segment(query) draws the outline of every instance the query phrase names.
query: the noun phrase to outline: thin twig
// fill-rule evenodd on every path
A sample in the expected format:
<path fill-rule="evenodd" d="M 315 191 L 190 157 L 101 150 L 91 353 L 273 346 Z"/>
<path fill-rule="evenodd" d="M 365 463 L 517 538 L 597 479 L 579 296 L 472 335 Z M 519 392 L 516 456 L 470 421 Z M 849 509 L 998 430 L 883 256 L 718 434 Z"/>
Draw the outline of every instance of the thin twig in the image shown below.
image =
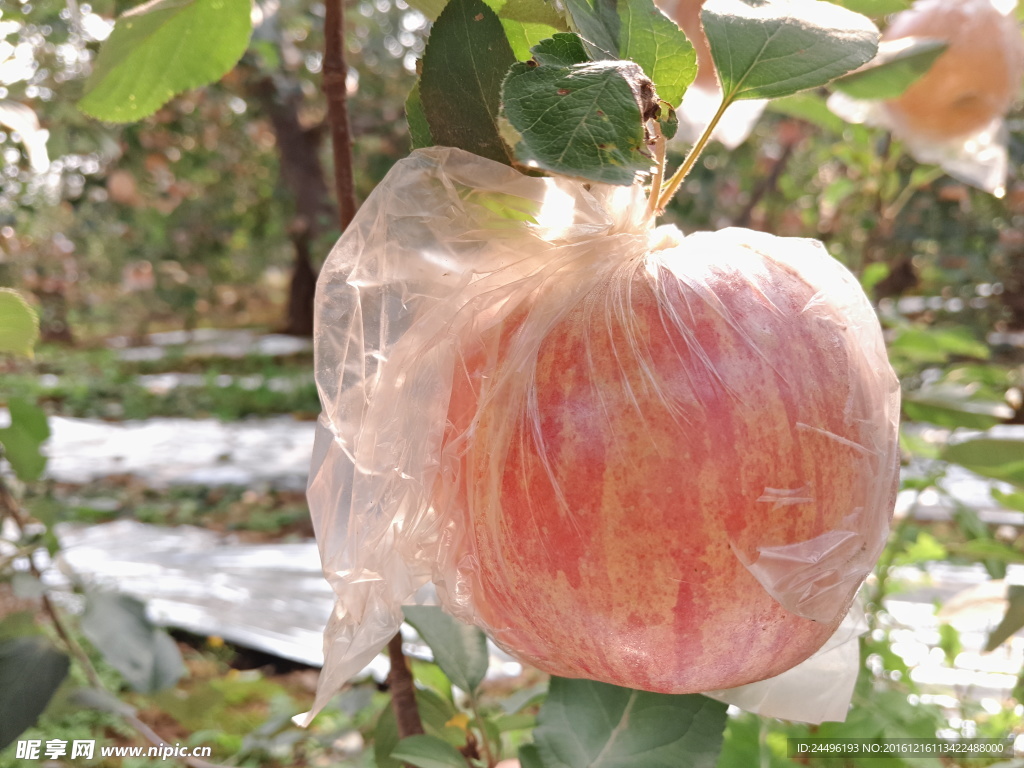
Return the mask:
<path fill-rule="evenodd" d="M 400 630 L 389 642 L 388 646 L 391 668 L 388 679 L 392 700 L 392 705 L 400 738 L 422 734 L 424 730 L 417 706 L 413 677 L 402 648 L 402 638 Z"/>
<path fill-rule="evenodd" d="M 339 207 L 339 224 L 343 232 L 354 217 L 356 209 L 350 127 L 347 98 L 347 66 L 345 56 L 344 13 L 344 0 L 327 0 L 325 10 L 325 52 L 323 66 L 323 89 L 327 98 L 328 118 L 330 124 L 334 165 L 335 184 Z"/>

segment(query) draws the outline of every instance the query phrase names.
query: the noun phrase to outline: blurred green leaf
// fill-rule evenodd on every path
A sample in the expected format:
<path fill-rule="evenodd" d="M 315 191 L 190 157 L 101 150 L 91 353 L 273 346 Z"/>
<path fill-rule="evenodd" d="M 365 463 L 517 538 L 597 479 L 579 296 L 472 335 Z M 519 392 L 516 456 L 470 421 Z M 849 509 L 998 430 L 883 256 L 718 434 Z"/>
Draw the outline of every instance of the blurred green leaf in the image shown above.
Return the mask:
<path fill-rule="evenodd" d="M 990 350 L 985 343 L 977 339 L 973 330 L 967 327 L 943 328 L 929 328 L 913 325 L 907 325 L 898 329 L 887 347 L 893 357 L 903 357 L 912 362 L 919 363 L 944 362 L 954 356 L 974 358 L 984 360 L 989 358 Z"/>
<path fill-rule="evenodd" d="M 519 752 L 519 759 L 521 768 L 547 768 L 542 761 L 538 750 L 534 744 L 527 744 L 520 747 Z"/>
<path fill-rule="evenodd" d="M 901 564 L 913 564 L 930 561 L 945 560 L 948 556 L 948 549 L 930 533 L 926 531 L 920 531 L 914 542 L 901 553 L 894 558 L 894 562 Z"/>
<path fill-rule="evenodd" d="M 485 634 L 477 628 L 458 621 L 437 607 L 423 606 L 404 607 L 406 621 L 412 625 L 432 650 L 436 662 L 455 686 L 468 693 L 473 693 L 485 677 L 489 660 Z"/>
<path fill-rule="evenodd" d="M 905 392 L 903 399 L 903 415 L 912 420 L 952 428 L 986 429 L 1012 417 L 1014 411 L 1004 402 L 971 399 L 963 388 L 936 386 L 914 392 Z"/>
<path fill-rule="evenodd" d="M 870 66 L 833 81 L 832 87 L 854 98 L 869 100 L 881 100 L 897 98 L 918 79 L 925 74 L 935 61 L 949 47 L 945 41 L 925 38 L 901 38 L 897 40 L 881 42 L 876 60 Z"/>
<path fill-rule="evenodd" d="M 86 596 L 86 607 L 81 619 L 82 632 L 103 656 L 105 660 L 121 674 L 133 689 L 150 694 L 173 685 L 184 673 L 184 666 L 176 644 L 166 632 L 153 625 L 146 616 L 145 606 L 134 598 L 106 592 L 88 592 Z"/>
<path fill-rule="evenodd" d="M 879 32 L 873 23 L 864 16 L 818 0 L 711 0 L 702 9 L 703 24 L 726 100 L 777 98 L 822 85 L 869 62 L 877 53 Z"/>
<path fill-rule="evenodd" d="M 429 20 L 433 21 L 437 18 L 446 6 L 447 0 L 410 0 L 409 6 L 423 13 Z"/>
<path fill-rule="evenodd" d="M 449 701 L 453 701 L 453 694 L 451 681 L 436 663 L 429 662 L 413 659 L 410 664 L 414 679 L 419 686 L 431 690 Z"/>
<path fill-rule="evenodd" d="M 528 713 L 518 713 L 516 714 L 498 716 L 494 721 L 494 725 L 499 732 L 533 729 L 536 725 L 536 716 Z"/>
<path fill-rule="evenodd" d="M 88 115 L 109 122 L 132 122 L 149 116 L 178 93 L 208 84 L 220 78 L 237 63 L 247 48 L 251 32 L 251 4 L 249 0 L 157 0 L 138 6 L 120 16 L 111 35 L 102 46 L 86 85 L 85 94 L 77 106 Z"/>
<path fill-rule="evenodd" d="M 421 768 L 467 768 L 467 761 L 452 745 L 438 738 L 426 735 L 414 735 L 402 739 L 391 752 L 391 758 Z"/>
<path fill-rule="evenodd" d="M 901 11 L 910 7 L 912 0 L 833 0 L 837 4 L 853 11 L 877 18 Z"/>
<path fill-rule="evenodd" d="M 9 614 L 0 619 L 0 641 L 40 634 L 41 630 L 35 621 L 34 615 L 29 611 L 19 611 Z"/>
<path fill-rule="evenodd" d="M 953 625 L 944 623 L 939 626 L 939 635 L 940 637 L 939 646 L 944 652 L 947 664 L 954 667 L 956 657 L 962 650 L 962 645 L 959 632 Z"/>
<path fill-rule="evenodd" d="M 403 768 L 402 762 L 389 756 L 399 742 L 397 724 L 393 708 L 389 703 L 380 714 L 374 732 L 374 763 L 377 768 Z M 420 689 L 416 691 L 416 699 L 421 719 L 427 735 L 439 737 L 444 731 L 446 725 L 456 712 L 455 706 L 432 691 Z"/>
<path fill-rule="evenodd" d="M 1007 609 L 999 625 L 990 633 L 984 650 L 988 652 L 992 651 L 1024 627 L 1024 585 L 1009 585 L 1007 595 Z"/>
<path fill-rule="evenodd" d="M 870 294 L 876 285 L 890 275 L 891 271 L 889 265 L 882 262 L 875 262 L 866 266 L 860 275 L 860 282 L 864 292 Z"/>
<path fill-rule="evenodd" d="M 418 80 L 410 92 L 405 104 L 406 115 L 413 149 L 434 146 L 434 141 L 424 113 L 419 90 Z"/>
<path fill-rule="evenodd" d="M 510 161 L 508 150 L 499 133 L 498 122 L 502 81 L 510 66 L 517 61 L 497 15 L 481 0 L 450 0 L 433 25 L 423 56 L 418 94 L 433 143 L 443 146 L 456 147 L 507 165 Z"/>
<path fill-rule="evenodd" d="M 826 131 L 839 135 L 843 133 L 848 124 L 828 109 L 825 100 L 815 93 L 798 93 L 790 96 L 772 100 L 767 105 L 767 110 L 802 120 Z"/>
<path fill-rule="evenodd" d="M 991 538 L 978 538 L 961 544 L 949 544 L 949 550 L 954 554 L 976 558 L 985 561 L 995 561 L 1002 564 L 1011 563 L 1024 563 L 1024 553 L 1012 546 Z M 999 573 L 997 577 L 1001 577 L 1003 573 Z"/>
<path fill-rule="evenodd" d="M 963 466 L 980 475 L 1005 481 L 1024 487 L 1024 441 L 989 438 L 978 438 L 947 445 L 942 455 L 945 460 Z"/>
<path fill-rule="evenodd" d="M 10 353 L 31 358 L 33 354 L 33 349 L 39 337 L 39 322 L 36 313 L 20 294 L 12 289 L 0 288 L 0 354 Z"/>
<path fill-rule="evenodd" d="M 1024 512 L 1024 492 L 1006 492 L 996 488 L 991 488 L 991 495 L 999 504 L 1008 509 Z"/>
<path fill-rule="evenodd" d="M 25 730 L 35 723 L 67 675 L 70 666 L 68 656 L 55 648 L 45 637 L 37 635 L 10 639 L 0 642 L 0 750 L 6 748 Z"/>
<path fill-rule="evenodd" d="M 498 15 L 507 38 L 517 60 L 524 61 L 531 59 L 531 48 L 556 33 L 569 31 L 565 20 L 554 4 L 539 0 L 485 0 L 490 8 Z"/>
<path fill-rule="evenodd" d="M 46 413 L 37 406 L 19 398 L 13 398 L 7 403 L 11 419 L 11 426 L 0 429 L 0 443 L 3 447 L 3 454 L 13 469 L 18 478 L 25 482 L 30 482 L 39 478 L 45 468 L 47 459 L 40 451 L 42 444 L 49 438 L 50 434 Z"/>
<path fill-rule="evenodd" d="M 794 763 L 787 755 L 785 738 L 796 737 L 806 738 L 811 736 L 807 725 L 777 721 L 773 725 L 771 732 L 765 734 L 765 720 L 751 713 L 744 712 L 735 717 L 728 718 L 722 751 L 717 764 L 719 768 L 738 768 L 742 766 L 757 766 L 757 768 L 792 768 Z M 777 749 L 771 737 L 779 737 L 783 739 L 781 749 Z"/>
<path fill-rule="evenodd" d="M 548 768 L 634 768 L 641 765 L 645 768 L 712 768 L 716 764 L 726 724 L 726 705 L 700 695 L 668 695 L 632 690 L 592 681 L 552 677 L 548 697 L 538 714 L 538 725 L 534 733 L 534 743 L 542 764 Z"/>

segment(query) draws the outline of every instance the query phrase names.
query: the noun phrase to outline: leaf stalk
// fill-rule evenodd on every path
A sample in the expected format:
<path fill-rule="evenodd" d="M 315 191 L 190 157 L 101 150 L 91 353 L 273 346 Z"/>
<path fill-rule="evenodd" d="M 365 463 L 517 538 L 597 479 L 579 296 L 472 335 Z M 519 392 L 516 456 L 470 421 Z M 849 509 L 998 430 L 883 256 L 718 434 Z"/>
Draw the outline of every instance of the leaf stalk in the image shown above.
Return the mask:
<path fill-rule="evenodd" d="M 691 149 L 680 168 L 673 174 L 660 192 L 652 189 L 652 194 L 657 200 L 655 207 L 656 215 L 661 214 L 694 166 L 708 143 L 714 131 L 728 107 L 733 103 L 732 97 L 724 97 L 722 102 L 717 111 L 697 141 Z"/>

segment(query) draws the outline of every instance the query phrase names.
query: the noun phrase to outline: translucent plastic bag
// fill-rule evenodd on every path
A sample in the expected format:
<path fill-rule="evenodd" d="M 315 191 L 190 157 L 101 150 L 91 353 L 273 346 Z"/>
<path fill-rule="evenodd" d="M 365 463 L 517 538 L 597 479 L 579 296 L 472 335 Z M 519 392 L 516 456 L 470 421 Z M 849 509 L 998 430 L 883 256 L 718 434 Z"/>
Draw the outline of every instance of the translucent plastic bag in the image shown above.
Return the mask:
<path fill-rule="evenodd" d="M 401 605 L 418 601 L 432 582 L 446 610 L 480 626 L 511 654 L 550 672 L 669 692 L 731 688 L 793 669 L 832 638 L 885 543 L 897 479 L 898 384 L 888 364 L 877 319 L 855 279 L 817 243 L 736 229 L 684 236 L 672 225 L 651 230 L 643 190 L 529 176 L 459 150 L 433 147 L 401 160 L 367 201 L 323 268 L 317 292 L 316 374 L 323 405 L 308 494 L 324 568 L 339 598 L 325 637 L 325 663 L 315 709 L 376 654 L 402 623 Z M 795 699 L 791 690 L 753 702 L 766 715 Z"/>
<path fill-rule="evenodd" d="M 1004 118 L 1018 95 L 1024 70 L 1024 40 L 1015 14 L 1016 0 L 917 0 L 911 8 L 894 15 L 883 34 L 880 54 L 884 60 L 886 51 L 896 52 L 907 42 L 918 38 L 943 40 L 948 46 L 929 70 L 898 98 L 888 101 L 859 101 L 837 91 L 827 102 L 834 113 L 850 122 L 871 124 L 888 129 L 905 143 L 909 153 L 920 162 L 938 165 L 953 177 L 1000 197 L 1005 191 L 1008 163 L 1008 133 Z"/>

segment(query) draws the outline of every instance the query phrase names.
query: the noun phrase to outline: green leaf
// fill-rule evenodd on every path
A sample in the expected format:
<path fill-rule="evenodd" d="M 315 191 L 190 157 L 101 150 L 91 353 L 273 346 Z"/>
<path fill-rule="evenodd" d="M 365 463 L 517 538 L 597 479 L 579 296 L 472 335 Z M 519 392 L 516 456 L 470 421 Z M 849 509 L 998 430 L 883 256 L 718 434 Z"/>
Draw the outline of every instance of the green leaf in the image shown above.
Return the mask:
<path fill-rule="evenodd" d="M 0 443 L 3 447 L 3 455 L 10 464 L 18 478 L 25 482 L 30 482 L 39 478 L 45 468 L 47 459 L 40 451 L 40 446 L 51 436 L 46 414 L 41 408 L 20 398 L 13 398 L 7 403 L 11 419 L 11 426 L 0 429 Z"/>
<path fill-rule="evenodd" d="M 980 537 L 961 544 L 950 544 L 949 549 L 953 554 L 970 557 L 984 562 L 990 572 L 997 571 L 993 578 L 1001 578 L 1005 575 L 1005 563 L 1024 563 L 1024 553 L 1015 547 L 992 538 Z M 989 566 L 1000 564 L 1004 567 L 997 569 Z"/>
<path fill-rule="evenodd" d="M 173 685 L 184 673 L 183 663 L 177 646 L 167 633 L 152 624 L 146 616 L 145 606 L 136 599 L 122 595 L 103 592 L 88 592 L 86 596 L 85 610 L 81 619 L 81 630 L 110 665 L 116 669 L 135 690 L 146 693 L 154 692 Z"/>
<path fill-rule="evenodd" d="M 987 438 L 979 438 L 949 445 L 943 450 L 943 459 L 960 465 L 980 475 L 1006 481 L 1024 488 L 1024 441 Z"/>
<path fill-rule="evenodd" d="M 542 761 L 538 750 L 534 744 L 525 744 L 520 747 L 519 752 L 519 757 L 521 768 L 547 768 Z"/>
<path fill-rule="evenodd" d="M 904 552 L 897 555 L 894 559 L 896 563 L 903 565 L 920 563 L 930 561 L 940 561 L 948 558 L 948 550 L 934 536 L 926 531 L 922 531 L 917 536 L 915 541 Z"/>
<path fill-rule="evenodd" d="M 419 91 L 427 124 L 434 142 L 439 145 L 457 147 L 490 159 L 508 164 L 511 158 L 498 130 L 501 82 L 516 59 L 497 15 L 480 0 L 451 0 L 434 23 L 423 57 Z"/>
<path fill-rule="evenodd" d="M 517 60 L 524 61 L 531 59 L 531 50 L 535 45 L 557 33 L 569 31 L 565 20 L 552 4 L 542 0 L 485 0 L 490 8 L 496 13 L 501 21 L 507 39 Z"/>
<path fill-rule="evenodd" d="M 992 651 L 1024 627 L 1024 585 L 1009 585 L 1007 596 L 1008 601 L 1007 609 L 999 625 L 989 635 L 984 651 L 988 652 Z"/>
<path fill-rule="evenodd" d="M 110 122 L 131 122 L 149 116 L 178 93 L 208 84 L 220 78 L 237 63 L 247 48 L 251 32 L 251 4 L 249 0 L 157 0 L 141 5 L 123 14 L 117 21 L 112 33 L 101 49 L 86 85 L 85 95 L 77 106 L 86 114 Z"/>
<path fill-rule="evenodd" d="M 685 92 L 696 76 L 696 51 L 677 24 L 669 18 L 649 0 L 619 0 L 619 13 L 621 21 L 618 58 L 631 60 L 640 66 L 645 74 L 653 81 L 658 97 L 674 107 L 678 107 Z"/>
<path fill-rule="evenodd" d="M 398 728 L 393 708 L 389 703 L 381 713 L 374 730 L 374 764 L 378 768 L 402 768 L 402 764 L 399 760 L 391 758 L 390 754 L 399 742 Z M 416 697 L 419 713 L 427 735 L 438 736 L 444 732 L 446 724 L 456 712 L 453 704 L 430 690 L 416 690 Z"/>
<path fill-rule="evenodd" d="M 991 496 L 1004 508 L 1024 512 L 1024 492 L 1005 492 L 996 488 L 991 488 Z"/>
<path fill-rule="evenodd" d="M 437 664 L 455 686 L 468 693 L 473 693 L 485 677 L 489 659 L 485 635 L 478 628 L 459 622 L 437 607 L 415 606 L 403 608 L 406 621 L 415 628 L 425 642 L 430 646 Z"/>
<path fill-rule="evenodd" d="M 777 98 L 822 85 L 869 62 L 876 55 L 879 33 L 873 23 L 863 16 L 819 0 L 709 0 L 702 10 L 702 18 L 716 68 L 727 102 L 737 99 Z"/>
<path fill-rule="evenodd" d="M 31 358 L 33 354 L 33 348 L 39 337 L 39 322 L 35 312 L 19 293 L 11 289 L 0 288 L 0 354 L 11 353 Z"/>
<path fill-rule="evenodd" d="M 619 60 L 619 37 L 621 21 L 617 11 L 617 1 L 610 0 L 566 0 L 565 5 L 569 15 L 570 30 L 578 34 L 586 47 L 590 60 Z"/>
<path fill-rule="evenodd" d="M 534 48 L 538 63 L 517 63 L 510 70 L 503 86 L 503 113 L 508 123 L 510 138 L 518 161 L 528 166 L 605 183 L 630 185 L 638 173 L 649 171 L 653 162 L 646 152 L 641 102 L 654 98 L 650 82 L 633 62 L 607 61 L 569 64 L 556 62 L 571 47 L 563 34 Z"/>
<path fill-rule="evenodd" d="M 984 342 L 977 339 L 971 329 L 965 327 L 949 328 L 926 328 L 915 325 L 909 325 L 899 328 L 893 340 L 887 345 L 891 355 L 902 358 L 914 363 L 934 363 L 945 362 L 952 357 L 966 357 L 984 360 L 989 358 L 990 350 Z"/>
<path fill-rule="evenodd" d="M 574 34 L 564 33 L 556 35 L 536 46 L 532 49 L 533 59 L 538 65 L 559 66 L 569 66 L 589 63 L 591 60 L 580 37 Z"/>
<path fill-rule="evenodd" d="M 898 12 L 910 7 L 912 0 L 836 0 L 837 4 L 856 12 L 877 18 Z"/>
<path fill-rule="evenodd" d="M 986 429 L 1012 416 L 1013 412 L 1005 402 L 970 400 L 964 388 L 944 387 L 937 386 L 916 392 L 905 394 L 903 400 L 903 415 L 913 420 L 951 428 L 959 428 Z"/>
<path fill-rule="evenodd" d="M 69 667 L 69 657 L 57 649 L 43 636 L 17 637 L 0 643 L 0 750 L 6 748 L 25 730 L 34 725 L 67 675 Z"/>
<path fill-rule="evenodd" d="M 429 689 L 448 701 L 454 701 L 454 698 L 451 681 L 443 671 L 436 663 L 413 659 L 409 661 L 414 680 L 418 687 Z"/>
<path fill-rule="evenodd" d="M 432 21 L 436 20 L 445 7 L 447 0 L 409 0 L 408 5 L 424 14 L 426 17 Z"/>
<path fill-rule="evenodd" d="M 949 624 L 941 624 L 939 627 L 939 633 L 940 639 L 939 646 L 943 651 L 945 655 L 947 663 L 951 666 L 955 666 L 955 662 L 956 656 L 963 650 L 959 631 L 953 626 Z"/>
<path fill-rule="evenodd" d="M 944 40 L 910 37 L 880 43 L 876 62 L 868 67 L 836 80 L 832 84 L 834 88 L 855 98 L 869 100 L 881 100 L 897 98 L 918 79 L 926 73 L 935 61 L 949 47 Z"/>
<path fill-rule="evenodd" d="M 29 611 L 18 611 L 7 615 L 0 619 L 0 642 L 18 638 L 41 634 L 40 628 L 36 625 L 34 615 Z"/>
<path fill-rule="evenodd" d="M 666 139 L 672 139 L 675 135 L 678 129 L 678 117 L 674 108 L 666 102 L 662 101 L 660 104 L 660 111 L 657 118 L 659 125 L 663 135 Z"/>
<path fill-rule="evenodd" d="M 629 60 L 635 62 L 653 82 L 659 97 L 673 106 L 678 106 L 687 88 L 696 76 L 696 53 L 692 44 L 676 23 L 670 19 L 650 0 L 567 0 L 566 4 L 572 28 L 583 39 L 590 60 Z"/>
<path fill-rule="evenodd" d="M 424 113 L 420 93 L 418 80 L 410 92 L 405 104 L 405 110 L 411 138 L 412 149 L 428 147 L 435 145 Z"/>
<path fill-rule="evenodd" d="M 534 734 L 535 747 L 541 763 L 549 768 L 658 768 L 713 768 L 720 750 L 726 723 L 726 705 L 700 695 L 670 695 L 631 690 L 593 681 L 556 678 L 551 679 L 549 695 L 538 716 L 538 726 Z"/>
<path fill-rule="evenodd" d="M 769 102 L 767 109 L 777 113 L 803 120 L 808 123 L 829 132 L 841 135 L 847 125 L 842 119 L 829 110 L 824 100 L 815 94 L 809 93 L 800 93 Z"/>
<path fill-rule="evenodd" d="M 421 768 L 467 768 L 467 761 L 452 745 L 441 739 L 426 735 L 414 735 L 401 740 L 391 753 L 391 758 Z"/>

